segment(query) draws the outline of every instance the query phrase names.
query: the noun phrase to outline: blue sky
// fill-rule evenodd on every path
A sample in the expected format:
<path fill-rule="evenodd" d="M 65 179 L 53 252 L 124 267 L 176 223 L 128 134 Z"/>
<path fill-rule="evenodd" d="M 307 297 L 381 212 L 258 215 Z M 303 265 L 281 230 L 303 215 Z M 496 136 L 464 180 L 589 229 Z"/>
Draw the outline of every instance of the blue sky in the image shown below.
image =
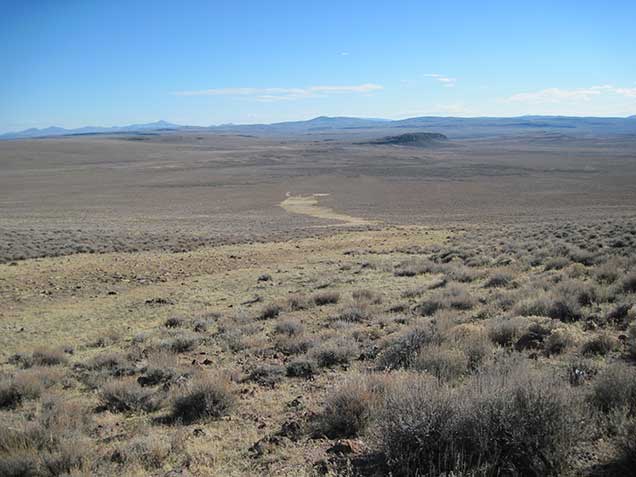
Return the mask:
<path fill-rule="evenodd" d="M 49 126 L 116 125 L 162 119 L 183 124 L 209 125 L 229 122 L 244 123 L 305 119 L 320 115 L 402 118 L 421 115 L 492 116 L 545 114 L 624 116 L 636 113 L 636 1 L 626 1 L 444 1 L 385 2 L 377 1 L 210 1 L 206 2 L 55 0 L 0 1 L 0 131 Z"/>

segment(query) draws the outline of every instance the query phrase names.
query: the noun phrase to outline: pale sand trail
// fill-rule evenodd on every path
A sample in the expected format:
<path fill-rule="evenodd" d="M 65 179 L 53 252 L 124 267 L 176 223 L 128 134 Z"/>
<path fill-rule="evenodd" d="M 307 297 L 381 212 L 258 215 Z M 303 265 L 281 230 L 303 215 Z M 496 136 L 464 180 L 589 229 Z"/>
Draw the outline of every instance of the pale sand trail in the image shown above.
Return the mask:
<path fill-rule="evenodd" d="M 381 222 L 352 216 L 347 214 L 337 212 L 330 208 L 319 205 L 319 197 L 326 196 L 330 194 L 313 194 L 308 196 L 292 195 L 288 192 L 285 200 L 280 203 L 280 206 L 288 212 L 307 215 L 313 217 L 328 220 L 333 220 L 343 222 L 339 224 L 325 225 L 328 226 L 355 226 L 376 225 Z"/>

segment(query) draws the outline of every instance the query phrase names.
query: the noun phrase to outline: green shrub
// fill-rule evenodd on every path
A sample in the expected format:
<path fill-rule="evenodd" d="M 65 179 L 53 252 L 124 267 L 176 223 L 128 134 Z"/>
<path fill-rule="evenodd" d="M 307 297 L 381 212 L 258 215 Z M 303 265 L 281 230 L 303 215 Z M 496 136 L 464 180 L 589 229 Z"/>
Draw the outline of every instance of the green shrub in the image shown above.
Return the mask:
<path fill-rule="evenodd" d="M 633 420 L 626 424 L 618 437 L 619 456 L 620 462 L 624 467 L 626 474 L 636 468 L 636 421 Z"/>
<path fill-rule="evenodd" d="M 495 288 L 506 287 L 512 283 L 512 277 L 509 273 L 497 272 L 489 277 L 489 278 L 484 285 L 485 288 Z"/>
<path fill-rule="evenodd" d="M 275 303 L 273 303 L 265 306 L 259 313 L 257 317 L 258 320 L 263 320 L 272 319 L 278 317 L 282 310 L 281 306 Z"/>
<path fill-rule="evenodd" d="M 25 372 L 12 376 L 5 376 L 0 378 L 0 409 L 12 409 L 16 407 L 26 400 L 30 400 L 37 399 L 41 394 L 43 386 L 37 376 Z"/>
<path fill-rule="evenodd" d="M 311 337 L 307 337 L 302 335 L 296 335 L 292 336 L 284 335 L 276 338 L 275 343 L 275 348 L 279 351 L 286 355 L 302 354 L 308 352 L 315 344 L 315 339 Z"/>
<path fill-rule="evenodd" d="M 0 431 L 0 475 L 9 477 L 28 476 L 38 477 L 42 476 L 89 475 L 94 449 L 86 434 L 89 428 L 91 417 L 88 406 L 77 400 L 51 398 L 44 401 L 40 411 L 32 420 L 26 421 L 17 426 L 8 426 Z"/>
<path fill-rule="evenodd" d="M 304 329 L 303 325 L 299 321 L 295 320 L 288 319 L 288 320 L 278 322 L 274 329 L 276 333 L 286 335 L 290 337 L 300 335 L 303 333 Z"/>
<path fill-rule="evenodd" d="M 257 367 L 250 372 L 246 380 L 252 382 L 258 383 L 260 385 L 268 387 L 272 387 L 281 381 L 285 374 L 285 370 L 282 366 L 268 365 L 264 364 Z"/>
<path fill-rule="evenodd" d="M 309 300 L 303 295 L 298 294 L 294 294 L 287 299 L 287 309 L 290 311 L 296 311 L 303 310 L 309 307 Z"/>
<path fill-rule="evenodd" d="M 364 289 L 352 291 L 352 297 L 356 302 L 361 303 L 365 303 L 374 305 L 382 303 L 383 299 L 382 295 L 374 290 Z"/>
<path fill-rule="evenodd" d="M 169 457 L 172 450 L 171 444 L 166 440 L 155 434 L 137 436 L 119 446 L 115 452 L 112 459 L 126 466 L 133 466 L 138 463 L 146 470 L 150 471 L 160 469 Z"/>
<path fill-rule="evenodd" d="M 599 355 L 604 356 L 616 348 L 617 342 L 614 338 L 606 334 L 601 334 L 589 340 L 582 345 L 581 352 L 586 356 L 595 355 Z"/>
<path fill-rule="evenodd" d="M 170 317 L 164 322 L 164 326 L 168 328 L 174 328 L 183 326 L 185 324 L 185 320 L 183 317 L 175 316 L 174 317 Z"/>
<path fill-rule="evenodd" d="M 321 292 L 313 295 L 312 300 L 316 306 L 321 306 L 331 304 L 335 304 L 339 302 L 340 298 L 340 294 L 336 292 Z"/>
<path fill-rule="evenodd" d="M 204 376 L 199 378 L 193 383 L 181 390 L 174 400 L 172 407 L 171 416 L 173 420 L 187 424 L 210 419 L 218 418 L 227 414 L 232 410 L 235 404 L 235 398 L 231 390 L 229 382 L 225 378 L 218 376 Z"/>
<path fill-rule="evenodd" d="M 503 347 L 509 347 L 514 344 L 527 326 L 525 324 L 521 319 L 515 318 L 506 319 L 506 318 L 493 319 L 489 324 L 488 334 L 493 343 Z"/>
<path fill-rule="evenodd" d="M 469 361 L 465 352 L 459 349 L 450 348 L 446 345 L 434 344 L 436 345 L 427 345 L 420 349 L 415 359 L 412 368 L 418 371 L 427 372 L 442 381 L 452 381 L 457 379 L 466 374 L 469 368 Z"/>
<path fill-rule="evenodd" d="M 623 410 L 630 415 L 636 414 L 636 372 L 631 368 L 626 365 L 620 364 L 613 364 L 599 374 L 594 381 L 589 397 L 589 401 L 593 407 L 606 414 L 616 411 Z"/>
<path fill-rule="evenodd" d="M 300 359 L 289 363 L 286 368 L 286 375 L 289 377 L 294 377 L 311 378 L 315 373 L 315 366 L 313 362 L 308 360 L 304 360 Z"/>
<path fill-rule="evenodd" d="M 201 338 L 192 332 L 182 331 L 180 332 L 176 332 L 169 337 L 164 339 L 160 342 L 160 347 L 175 353 L 185 353 L 194 350 L 198 345 Z"/>
<path fill-rule="evenodd" d="M 135 412 L 141 411 L 150 412 L 155 411 L 161 407 L 162 400 L 152 389 L 141 387 L 135 379 L 131 378 L 124 378 L 119 380 L 109 382 L 103 386 L 99 394 L 103 406 L 108 409 L 115 412 L 126 412 L 130 411 Z"/>
<path fill-rule="evenodd" d="M 320 367 L 330 367 L 341 364 L 346 364 L 355 356 L 358 351 L 356 344 L 352 340 L 345 338 L 336 338 L 320 344 L 313 349 L 311 353 L 312 356 Z"/>
<path fill-rule="evenodd" d="M 582 317 L 581 308 L 577 296 L 555 290 L 550 293 L 543 292 L 535 293 L 535 296 L 524 299 L 517 303 L 514 308 L 515 313 L 522 316 L 545 316 L 565 322 L 570 322 L 578 320 Z"/>
<path fill-rule="evenodd" d="M 610 284 L 614 283 L 619 277 L 620 273 L 619 269 L 620 263 L 615 259 L 613 260 L 609 260 L 595 268 L 596 270 L 595 276 L 598 281 L 603 283 Z"/>
<path fill-rule="evenodd" d="M 569 348 L 571 348 L 576 342 L 573 333 L 569 330 L 565 328 L 557 328 L 551 332 L 549 336 L 546 338 L 544 347 L 545 351 L 548 355 L 557 355 L 562 353 Z"/>
<path fill-rule="evenodd" d="M 469 294 L 465 286 L 455 284 L 439 291 L 429 299 L 422 302 L 415 307 L 415 312 L 423 316 L 429 316 L 442 309 L 451 308 L 459 310 L 466 310 L 470 309 L 476 304 L 476 300 Z"/>
<path fill-rule="evenodd" d="M 557 319 L 563 322 L 571 322 L 579 320 L 582 316 L 579 303 L 575 297 L 568 295 L 559 295 L 554 297 L 550 303 L 547 314 L 550 318 Z"/>
<path fill-rule="evenodd" d="M 77 369 L 83 369 L 105 373 L 106 373 L 112 376 L 123 376 L 131 374 L 135 371 L 133 365 L 123 353 L 115 352 L 103 352 L 90 359 L 85 363 L 81 363 L 76 366 Z"/>
<path fill-rule="evenodd" d="M 354 437 L 359 435 L 367 426 L 371 417 L 385 390 L 382 378 L 371 376 L 358 376 L 351 378 L 328 396 L 323 410 L 319 416 L 316 430 L 330 438 Z"/>
<path fill-rule="evenodd" d="M 332 317 L 332 321 L 341 321 L 351 323 L 366 321 L 371 317 L 371 310 L 369 306 L 365 301 L 361 303 L 356 303 L 347 305 L 343 307 Z"/>
<path fill-rule="evenodd" d="M 19 353 L 12 356 L 9 360 L 9 362 L 23 368 L 30 368 L 34 366 L 54 366 L 63 364 L 67 364 L 68 360 L 63 350 L 64 349 L 40 347 L 32 351 L 32 353 Z"/>
<path fill-rule="evenodd" d="M 576 434 L 570 398 L 560 385 L 543 376 L 531 375 L 525 370 L 514 369 L 507 372 L 496 371 L 485 375 L 478 375 L 460 388 L 451 388 L 438 381 L 413 376 L 399 381 L 385 393 L 384 405 L 377 416 L 373 434 L 377 449 L 386 456 L 389 468 L 394 476 L 486 475 L 561 475 L 567 455 Z"/>
<path fill-rule="evenodd" d="M 545 270 L 559 270 L 565 267 L 571 263 L 569 259 L 565 257 L 553 257 L 545 262 Z"/>
<path fill-rule="evenodd" d="M 415 359 L 419 350 L 425 345 L 439 340 L 439 336 L 431 325 L 417 325 L 403 332 L 380 353 L 377 359 L 377 368 L 384 370 L 392 370 L 410 367 Z"/>
<path fill-rule="evenodd" d="M 595 286 L 591 284 L 577 280 L 567 280 L 560 283 L 557 287 L 556 292 L 559 297 L 567 297 L 572 298 L 581 306 L 588 306 L 595 302 L 597 299 L 598 292 Z"/>
<path fill-rule="evenodd" d="M 394 275 L 397 277 L 410 277 L 426 273 L 432 273 L 437 271 L 438 269 L 437 265 L 427 259 L 420 259 L 412 258 L 399 263 L 394 269 Z"/>
<path fill-rule="evenodd" d="M 623 290 L 627 293 L 636 293 L 636 271 L 632 271 L 625 276 L 622 281 L 622 286 Z"/>
<path fill-rule="evenodd" d="M 628 343 L 629 349 L 632 356 L 632 357 L 636 358 L 636 322 L 635 322 L 630 325 L 630 326 L 627 331 Z"/>

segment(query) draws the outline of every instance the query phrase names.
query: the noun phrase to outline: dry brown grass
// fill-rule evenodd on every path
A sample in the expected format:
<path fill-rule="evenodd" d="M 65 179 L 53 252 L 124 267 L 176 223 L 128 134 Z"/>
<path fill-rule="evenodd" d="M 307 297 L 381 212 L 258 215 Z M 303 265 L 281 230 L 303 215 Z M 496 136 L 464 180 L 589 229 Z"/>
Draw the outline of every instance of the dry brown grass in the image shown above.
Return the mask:
<path fill-rule="evenodd" d="M 181 279 L 122 285 L 116 296 L 75 290 L 78 305 L 70 305 L 66 295 L 48 298 L 44 309 L 36 297 L 14 306 L 32 307 L 23 323 L 51 333 L 74 349 L 37 351 L 33 343 L 39 338 L 29 332 L 15 333 L 11 351 L 25 350 L 3 369 L 0 396 L 7 396 L 0 425 L 15 428 L 15 422 L 40 420 L 41 409 L 50 394 L 90 400 L 85 415 L 94 423 L 46 447 L 30 440 L 25 453 L 13 446 L 0 453 L 0 463 L 8 468 L 43 468 L 42 454 L 58 468 L 107 475 L 149 475 L 187 468 L 195 475 L 312 475 L 315 461 L 326 460 L 340 470 L 338 453 L 324 451 L 342 437 L 355 438 L 351 473 L 362 458 L 358 453 L 383 451 L 390 458 L 379 466 L 395 475 L 487 471 L 550 474 L 561 470 L 575 474 L 590 463 L 571 462 L 564 451 L 579 422 L 594 422 L 593 439 L 581 431 L 577 446 L 595 456 L 599 436 L 612 452 L 623 452 L 624 426 L 631 419 L 624 394 L 634 376 L 630 346 L 633 341 L 633 294 L 624 290 L 622 281 L 632 266 L 626 249 L 609 247 L 609 224 L 593 240 L 585 227 L 512 227 L 504 234 L 486 227 L 440 234 L 417 228 L 343 234 L 329 241 L 318 238 L 295 244 L 238 246 L 176 257 L 162 257 L 153 262 Z M 603 263 L 618 263 L 619 275 L 612 281 L 607 270 L 596 272 Z M 434 443 L 418 434 L 422 424 L 436 430 L 438 438 Z M 556 257 L 566 260 L 559 270 L 546 270 L 545 263 Z M 96 457 L 72 449 L 83 441 Z M 587 255 L 581 247 L 591 240 L 600 244 Z M 398 444 L 376 439 L 381 428 Z M 417 267 L 416 274 L 406 277 L 395 271 Z M 269 266 L 270 281 L 255 280 Z M 89 259 L 107 271 L 103 256 Z M 626 363 L 620 373 L 612 370 L 614 361 Z M 179 446 L 168 436 L 182 431 Z M 475 433 L 459 433 L 459 429 L 475 429 Z M 217 268 L 209 273 L 207 260 Z M 571 406 L 563 415 L 563 402 Z"/>

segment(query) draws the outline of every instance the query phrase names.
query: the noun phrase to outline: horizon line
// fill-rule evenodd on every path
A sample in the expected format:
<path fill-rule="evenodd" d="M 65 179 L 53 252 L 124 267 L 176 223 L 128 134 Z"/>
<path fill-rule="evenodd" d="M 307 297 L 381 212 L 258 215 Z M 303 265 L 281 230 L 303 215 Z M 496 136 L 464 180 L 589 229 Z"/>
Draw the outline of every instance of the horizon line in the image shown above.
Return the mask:
<path fill-rule="evenodd" d="M 164 123 L 174 126 L 185 128 L 189 127 L 194 128 L 216 128 L 226 126 L 253 126 L 258 125 L 269 126 L 279 124 L 298 122 L 306 122 L 322 118 L 329 119 L 358 119 L 362 120 L 394 122 L 404 121 L 412 119 L 425 118 L 454 119 L 509 119 L 533 117 L 536 118 L 564 118 L 587 119 L 593 118 L 604 119 L 627 119 L 636 117 L 636 113 L 625 116 L 578 115 L 565 115 L 529 114 L 506 116 L 499 116 L 479 115 L 475 116 L 431 115 L 410 116 L 392 119 L 375 116 L 371 117 L 363 116 L 323 115 L 315 116 L 304 119 L 292 119 L 280 121 L 268 122 L 245 122 L 237 123 L 231 122 L 205 125 L 197 124 L 179 124 L 168 120 L 162 119 L 146 122 L 138 122 L 122 125 L 99 126 L 91 125 L 85 125 L 74 127 L 66 127 L 53 125 L 40 127 L 33 127 L 20 130 L 14 130 L 0 131 L 0 136 L 23 133 L 31 130 L 40 131 L 51 129 L 62 129 L 70 131 L 77 129 L 96 128 L 112 129 L 132 127 L 133 126 L 146 126 L 158 123 Z"/>

